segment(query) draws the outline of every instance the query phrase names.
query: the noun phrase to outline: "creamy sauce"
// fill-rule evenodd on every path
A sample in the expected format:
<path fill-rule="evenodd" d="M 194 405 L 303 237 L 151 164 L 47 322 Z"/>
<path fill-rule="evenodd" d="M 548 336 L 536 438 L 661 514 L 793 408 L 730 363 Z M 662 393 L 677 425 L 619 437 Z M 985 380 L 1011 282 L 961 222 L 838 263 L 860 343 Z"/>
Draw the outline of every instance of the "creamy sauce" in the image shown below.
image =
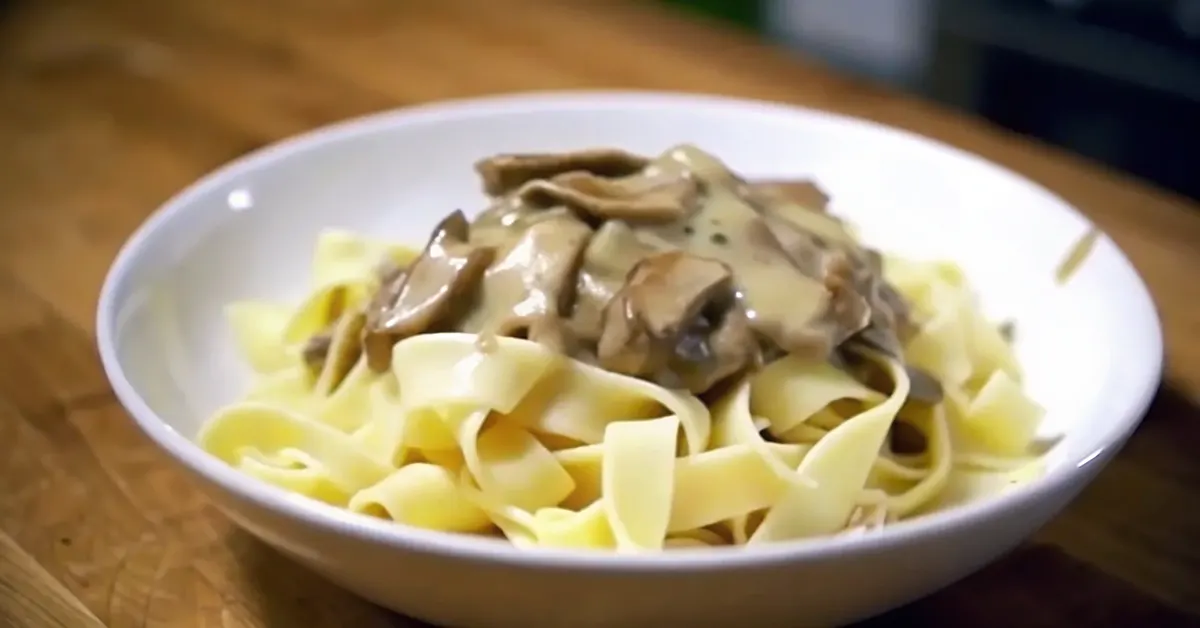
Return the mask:
<path fill-rule="evenodd" d="M 908 315 L 906 305 L 882 282 L 877 255 L 859 246 L 841 222 L 823 211 L 824 196 L 815 186 L 802 182 L 793 187 L 803 196 L 788 198 L 788 184 L 754 187 L 704 151 L 684 144 L 650 160 L 617 151 L 594 150 L 560 155 L 507 155 L 484 160 L 477 166 L 494 201 L 467 227 L 452 216 L 438 228 L 425 252 L 409 271 L 386 283 L 373 302 L 366 335 L 384 339 L 366 347 L 372 368 L 386 361 L 375 353 L 404 337 L 429 331 L 452 330 L 479 333 L 484 351 L 496 335 L 525 337 L 581 359 L 676 387 L 703 388 L 714 384 L 713 379 L 757 366 L 763 355 L 800 354 L 826 360 L 841 343 L 859 334 L 877 345 L 897 346 Z M 668 261 L 666 254 L 690 255 L 697 263 L 684 260 Z"/>
<path fill-rule="evenodd" d="M 644 228 L 647 240 L 660 242 L 663 248 L 676 248 L 700 256 L 719 260 L 728 265 L 734 274 L 747 315 L 757 329 L 770 331 L 778 340 L 798 334 L 821 314 L 828 302 L 828 292 L 819 280 L 794 266 L 781 248 L 768 240 L 772 237 L 763 215 L 736 193 L 736 181 L 725 167 L 710 156 L 691 147 L 680 147 L 670 151 L 651 167 L 674 170 L 680 176 L 693 176 L 703 183 L 705 193 L 701 202 L 692 215 L 680 223 L 662 227 L 652 226 Z M 798 209 L 797 213 L 810 214 L 806 210 Z"/>
<path fill-rule="evenodd" d="M 561 313 L 566 306 L 564 294 L 574 281 L 577 262 L 593 230 L 563 211 L 537 220 L 529 220 L 523 231 L 513 229 L 515 238 L 502 244 L 501 255 L 484 274 L 478 297 L 478 304 L 465 318 L 459 327 L 464 331 L 478 334 L 508 336 L 523 332 L 529 339 L 546 344 L 560 350 L 565 349 Z"/>

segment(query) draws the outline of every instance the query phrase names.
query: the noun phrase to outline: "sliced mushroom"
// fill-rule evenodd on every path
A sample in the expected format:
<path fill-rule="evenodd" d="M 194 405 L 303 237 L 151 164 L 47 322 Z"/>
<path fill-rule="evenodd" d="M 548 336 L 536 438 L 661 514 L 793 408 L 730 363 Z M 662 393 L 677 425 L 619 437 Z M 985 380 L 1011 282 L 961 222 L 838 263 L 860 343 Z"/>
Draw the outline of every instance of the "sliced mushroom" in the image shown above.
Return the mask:
<path fill-rule="evenodd" d="M 549 178 L 568 171 L 585 171 L 603 177 L 622 177 L 634 174 L 646 167 L 649 162 L 647 158 L 617 149 L 593 149 L 573 152 L 538 154 L 502 154 L 481 160 L 474 166 L 482 179 L 486 193 L 497 196 L 505 194 L 532 180 Z"/>
<path fill-rule="evenodd" d="M 390 334 L 378 329 L 379 321 L 397 301 L 407 282 L 407 269 L 384 268 L 380 274 L 381 284 L 365 308 L 367 317 L 362 336 L 362 344 L 370 369 L 376 372 L 383 372 L 390 368 L 391 351 L 397 339 Z"/>
<path fill-rule="evenodd" d="M 469 306 L 484 272 L 494 257 L 495 249 L 469 245 L 469 225 L 461 211 L 456 211 L 439 223 L 423 253 L 407 272 L 400 273 L 389 283 L 382 286 L 368 307 L 363 338 L 370 368 L 379 373 L 389 368 L 391 348 L 402 339 L 434 329 L 437 325 L 451 322 L 462 314 Z"/>
<path fill-rule="evenodd" d="M 527 225 L 529 217 L 549 213 L 544 208 L 532 208 L 512 195 L 495 200 L 471 220 L 470 239 L 473 244 L 483 246 L 502 247 L 520 234 Z"/>
<path fill-rule="evenodd" d="M 600 366 L 612 372 L 634 376 L 640 376 L 653 373 L 664 365 L 668 357 L 656 339 L 652 338 L 639 324 L 624 296 L 619 294 L 608 305 L 604 313 L 604 323 L 597 347 L 597 360 Z"/>
<path fill-rule="evenodd" d="M 774 184 L 757 187 L 753 184 L 740 184 L 733 189 L 740 199 L 772 222 L 772 229 L 778 228 L 777 222 L 785 222 L 813 237 L 818 248 L 834 246 L 857 252 L 861 250 L 854 238 L 841 219 L 835 216 L 813 207 L 812 203 L 827 198 L 819 189 L 810 194 L 807 204 L 799 202 L 795 190 L 790 194 L 780 189 Z M 788 238 L 781 235 L 780 239 L 786 242 Z"/>
<path fill-rule="evenodd" d="M 791 261 L 801 272 L 820 279 L 830 292 L 830 302 L 824 319 L 826 331 L 831 334 L 830 345 L 835 346 L 853 337 L 864 344 L 893 357 L 900 357 L 902 343 L 915 331 L 907 302 L 882 276 L 882 258 L 874 251 L 827 242 L 817 234 L 802 228 L 796 223 L 768 214 L 761 221 Z M 759 240 L 765 243 L 771 239 L 759 233 Z"/>
<path fill-rule="evenodd" d="M 854 338 L 864 345 L 893 358 L 902 358 L 902 345 L 893 322 L 888 318 L 888 314 L 880 307 L 874 307 L 871 312 L 871 319 L 869 324 Z"/>
<path fill-rule="evenodd" d="M 325 316 L 328 322 L 323 329 L 309 338 L 301 347 L 301 359 L 315 378 L 325 367 L 327 357 L 333 345 L 339 322 L 347 315 L 347 287 L 339 286 L 331 293 Z M 388 286 L 402 285 L 402 278 L 405 268 L 389 257 L 384 257 L 377 266 L 374 274 L 381 287 L 371 301 L 379 301 Z M 356 336 L 355 343 L 359 341 Z M 372 306 L 366 306 L 368 310 Z"/>
<path fill-rule="evenodd" d="M 777 203 L 781 201 L 795 204 L 809 210 L 822 213 L 826 211 L 830 200 L 829 196 L 813 181 L 801 179 L 791 180 L 782 179 L 780 180 L 765 180 L 753 181 L 745 184 L 744 193 L 763 203 Z"/>
<path fill-rule="evenodd" d="M 826 278 L 826 255 L 822 253 L 809 262 L 809 268 L 800 268 L 789 256 L 765 217 L 757 216 L 746 222 L 737 242 L 746 250 L 742 255 L 754 262 L 743 266 L 745 273 L 738 277 L 747 296 L 748 307 L 755 308 L 752 326 L 756 332 L 778 346 L 785 353 L 819 361 L 827 359 L 836 347 L 835 337 L 842 335 L 837 328 L 837 320 L 827 313 L 834 305 Z M 838 297 L 851 298 L 847 291 L 839 290 Z"/>
<path fill-rule="evenodd" d="M 872 307 L 872 321 L 868 328 L 884 327 L 896 341 L 896 345 L 903 345 L 918 330 L 912 319 L 912 313 L 909 305 L 902 295 L 885 280 L 883 258 L 876 250 L 862 249 L 858 259 L 857 280 L 863 293 L 867 295 Z"/>
<path fill-rule="evenodd" d="M 901 345 L 908 341 L 918 329 L 908 302 L 884 277 L 884 258 L 878 251 L 866 248 L 860 248 L 855 252 L 856 274 L 860 292 L 866 295 L 871 304 L 873 315 L 870 327 L 882 326 L 890 330 Z M 876 335 L 876 345 L 888 344 Z"/>
<path fill-rule="evenodd" d="M 575 287 L 576 272 L 591 233 L 591 228 L 567 213 L 552 218 L 538 221 L 530 226 L 508 247 L 507 252 L 490 267 L 483 277 L 480 302 L 463 326 L 466 331 L 503 336 L 522 336 L 560 351 L 565 350 L 567 340 L 561 318 L 570 306 Z"/>
<path fill-rule="evenodd" d="M 910 331 L 911 323 L 908 318 L 908 307 L 901 297 L 877 275 L 860 276 L 860 292 L 865 293 L 870 304 L 870 319 L 867 326 L 848 340 L 849 343 L 861 345 L 898 360 L 903 360 L 902 346 Z M 928 373 L 911 365 L 904 365 L 911 383 L 909 398 L 928 404 L 936 404 L 942 401 L 944 392 L 940 382 Z M 885 298 L 884 294 L 892 295 Z"/>
<path fill-rule="evenodd" d="M 824 261 L 830 250 L 827 243 L 817 236 L 800 228 L 793 223 L 774 215 L 764 215 L 759 222 L 772 237 L 774 241 L 772 244 L 781 248 L 791 262 L 801 272 L 811 277 L 818 278 L 822 276 Z"/>
<path fill-rule="evenodd" d="M 940 382 L 934 377 L 925 371 L 912 365 L 906 365 L 905 369 L 910 381 L 910 389 L 909 398 L 926 404 L 933 405 L 940 403 L 944 397 L 944 389 Z"/>
<path fill-rule="evenodd" d="M 662 172 L 645 175 L 641 174 L 618 178 L 605 178 L 587 171 L 574 171 L 557 175 L 550 179 L 531 180 L 518 190 L 519 198 L 530 205 L 547 207 L 561 205 L 572 208 L 594 221 L 613 220 L 648 223 L 665 223 L 681 219 L 688 214 L 699 193 L 697 183 L 687 174 Z"/>
<path fill-rule="evenodd" d="M 305 365 L 313 375 L 319 374 L 323 367 L 327 356 L 332 344 L 333 333 L 332 326 L 311 337 L 301 348 L 301 356 Z"/>
<path fill-rule="evenodd" d="M 650 378 L 666 386 L 686 388 L 696 393 L 703 392 L 720 380 L 747 367 L 756 360 L 757 344 L 746 322 L 746 316 L 737 303 L 732 274 L 724 263 L 671 250 L 645 259 L 634 266 L 624 287 L 605 309 L 604 326 L 597 350 L 599 363 L 609 370 Z"/>
<path fill-rule="evenodd" d="M 726 310 L 714 330 L 706 337 L 692 337 L 687 334 L 677 342 L 675 355 L 678 359 L 673 361 L 685 388 L 697 393 L 708 391 L 721 382 L 742 371 L 759 369 L 763 362 L 763 356 L 744 309 L 735 304 Z M 693 354 L 686 354 L 680 349 L 688 345 L 701 347 L 700 351 Z"/>
<path fill-rule="evenodd" d="M 870 323 L 851 340 L 894 358 L 903 360 L 903 346 L 917 330 L 908 303 L 881 275 L 882 265 L 877 256 L 867 255 L 865 259 L 865 265 L 859 267 L 857 280 L 860 292 L 867 296 L 871 309 Z M 905 365 L 911 384 L 910 398 L 928 404 L 941 403 L 944 393 L 941 383 L 929 374 L 911 365 Z"/>
<path fill-rule="evenodd" d="M 719 299 L 728 303 L 733 300 L 733 277 L 728 267 L 717 261 L 698 257 L 679 251 L 672 251 L 645 259 L 634 268 L 626 283 L 625 296 L 633 314 L 654 338 L 672 338 L 678 336 L 691 321 L 695 319 L 710 302 Z"/>
<path fill-rule="evenodd" d="M 329 346 L 320 368 L 314 389 L 319 394 L 328 395 L 337 389 L 363 354 L 363 346 L 360 341 L 366 321 L 365 313 L 361 310 L 353 310 L 345 313 L 335 325 L 330 336 Z"/>
<path fill-rule="evenodd" d="M 402 278 L 408 267 L 400 264 L 390 258 L 385 258 L 376 265 L 374 276 L 381 286 L 392 284 L 396 282 Z"/>
<path fill-rule="evenodd" d="M 610 221 L 604 223 L 593 235 L 584 251 L 576 280 L 574 309 L 571 314 L 571 325 L 574 335 L 579 339 L 597 342 L 600 338 L 604 309 L 620 290 L 633 267 L 642 260 L 661 250 L 639 239 L 632 228 L 626 222 Z"/>
<path fill-rule="evenodd" d="M 860 293 L 856 284 L 855 268 L 848 255 L 836 251 L 825 255 L 822 270 L 823 274 L 822 281 L 829 293 L 829 300 L 822 320 L 828 327 L 834 345 L 839 345 L 868 326 L 872 315 L 871 303 Z"/>

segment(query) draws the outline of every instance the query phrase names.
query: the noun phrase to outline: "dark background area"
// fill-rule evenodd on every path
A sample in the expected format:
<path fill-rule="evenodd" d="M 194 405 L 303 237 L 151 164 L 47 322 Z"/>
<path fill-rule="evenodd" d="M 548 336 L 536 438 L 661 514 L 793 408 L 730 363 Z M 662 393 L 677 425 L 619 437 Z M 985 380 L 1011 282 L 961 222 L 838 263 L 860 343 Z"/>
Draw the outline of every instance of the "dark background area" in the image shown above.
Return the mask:
<path fill-rule="evenodd" d="M 928 53 L 918 75 L 894 82 L 901 88 L 974 113 L 1010 130 L 1033 136 L 1196 199 L 1200 199 L 1200 0 L 928 0 L 930 14 L 923 33 Z M 758 31 L 765 36 L 778 29 L 770 3 L 794 0 L 659 0 Z M 851 34 L 842 45 L 852 49 L 855 43 Z"/>
<path fill-rule="evenodd" d="M 833 66 L 890 82 L 894 86 L 973 113 L 1009 129 L 1040 139 L 1200 201 L 1200 0 L 905 0 L 905 6 L 927 6 L 918 28 L 924 54 L 917 72 L 901 77 L 881 77 L 852 63 L 836 48 L 853 51 L 857 44 L 853 33 L 841 34 L 836 47 L 812 47 L 780 33 L 779 7 L 786 3 L 822 3 L 871 4 L 868 0 L 653 0 L 753 31 L 822 58 Z M 890 19 L 868 12 L 853 19 Z M 0 0 L 0 10 L 12 5 L 12 0 Z"/>

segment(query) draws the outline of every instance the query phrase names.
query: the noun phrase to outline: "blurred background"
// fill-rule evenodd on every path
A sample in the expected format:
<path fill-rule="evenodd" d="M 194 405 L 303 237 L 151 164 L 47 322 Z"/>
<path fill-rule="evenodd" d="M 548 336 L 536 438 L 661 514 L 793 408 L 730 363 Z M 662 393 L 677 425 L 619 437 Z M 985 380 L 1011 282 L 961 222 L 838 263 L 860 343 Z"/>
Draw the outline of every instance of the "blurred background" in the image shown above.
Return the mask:
<path fill-rule="evenodd" d="M 997 124 L 1065 148 L 1196 199 L 1200 199 L 1200 0 L 653 0 L 752 31 L 852 73 L 878 80 L 984 117 Z"/>
<path fill-rule="evenodd" d="M 693 17 L 748 32 L 853 75 L 880 82 L 982 117 L 1005 128 L 1046 141 L 1195 199 L 1200 199 L 1200 0 L 629 0 L 665 6 Z M 25 40 L 25 47 L 43 51 L 72 44 L 29 31 L 19 15 L 53 17 L 57 7 L 100 14 L 118 5 L 149 30 L 169 32 L 178 25 L 156 22 L 172 12 L 170 0 L 137 9 L 135 1 L 0 0 L 0 41 Z M 429 0 L 393 0 L 392 12 L 414 11 Z M 493 18 L 486 28 L 503 29 L 512 16 L 500 10 L 503 19 Z M 280 3 L 244 0 L 245 5 L 269 11 Z M 585 0 L 556 0 L 581 6 L 580 20 L 589 19 Z M 217 45 L 204 53 L 220 60 L 225 54 Z M 337 14 L 337 2 L 330 1 L 322 11 Z M 451 13 L 458 0 L 440 0 Z M 73 29 L 70 18 L 54 28 Z M 302 2 L 309 10 L 322 2 Z M 186 10 L 173 17 L 188 20 Z M 236 0 L 213 5 L 237 6 Z M 188 33 L 171 35 L 182 42 Z M 470 75 L 469 67 L 455 70 Z"/>

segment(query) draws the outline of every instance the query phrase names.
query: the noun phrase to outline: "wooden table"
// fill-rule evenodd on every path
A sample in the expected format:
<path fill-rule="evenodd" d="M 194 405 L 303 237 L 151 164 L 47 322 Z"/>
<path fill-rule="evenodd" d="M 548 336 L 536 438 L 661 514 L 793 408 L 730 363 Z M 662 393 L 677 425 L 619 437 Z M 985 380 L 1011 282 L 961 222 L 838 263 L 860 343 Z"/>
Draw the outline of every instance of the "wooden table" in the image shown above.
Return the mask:
<path fill-rule="evenodd" d="M 160 626 L 369 627 L 410 625 L 310 575 L 232 526 L 139 432 L 114 400 L 93 351 L 93 308 L 103 274 L 121 242 L 158 203 L 205 171 L 268 142 L 344 117 L 417 102 L 519 89 L 626 87 L 704 91 L 781 100 L 848 113 L 916 130 L 977 152 L 1037 179 L 1084 210 L 1124 248 L 1151 286 L 1165 324 L 1169 361 L 1166 382 L 1138 433 L 1093 486 L 1028 545 L 984 572 L 870 625 L 1057 625 L 1069 621 L 1095 626 L 1200 625 L 1200 471 L 1200 310 L 1192 306 L 1200 270 L 1200 208 L 1194 203 L 934 106 L 837 76 L 736 34 L 650 9 L 597 0 L 522 2 L 382 0 L 40 0 L 13 0 L 0 24 L 0 626 Z"/>

